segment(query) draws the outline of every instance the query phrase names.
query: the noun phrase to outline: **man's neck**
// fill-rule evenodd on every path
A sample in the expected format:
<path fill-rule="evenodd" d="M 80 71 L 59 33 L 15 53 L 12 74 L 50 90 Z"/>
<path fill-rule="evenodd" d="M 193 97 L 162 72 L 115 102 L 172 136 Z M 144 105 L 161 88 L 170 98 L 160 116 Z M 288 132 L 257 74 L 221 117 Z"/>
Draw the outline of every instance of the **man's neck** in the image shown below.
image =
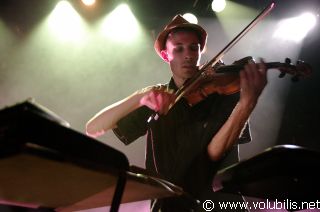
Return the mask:
<path fill-rule="evenodd" d="M 179 88 L 184 84 L 185 80 L 181 79 L 177 79 L 177 78 L 173 76 L 173 80 L 177 88 Z"/>

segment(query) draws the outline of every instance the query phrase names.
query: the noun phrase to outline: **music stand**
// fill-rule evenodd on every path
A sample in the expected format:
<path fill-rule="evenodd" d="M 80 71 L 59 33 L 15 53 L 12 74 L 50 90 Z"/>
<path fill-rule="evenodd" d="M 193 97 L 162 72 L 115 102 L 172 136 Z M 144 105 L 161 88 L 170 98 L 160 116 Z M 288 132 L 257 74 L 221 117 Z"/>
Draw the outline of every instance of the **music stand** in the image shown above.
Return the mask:
<path fill-rule="evenodd" d="M 141 181 L 142 179 L 153 178 L 145 175 L 130 172 L 128 159 L 124 154 L 96 140 L 74 130 L 69 127 L 68 123 L 48 109 L 33 101 L 28 100 L 23 102 L 0 110 L 0 199 L 18 205 L 22 203 L 34 208 L 41 207 L 54 209 L 58 208 L 63 209 L 84 209 L 108 205 L 111 205 L 110 211 L 114 212 L 118 210 L 127 180 L 136 186 L 144 187 L 148 186 L 150 197 L 166 196 L 182 194 L 180 188 L 167 182 L 167 186 L 163 186 L 162 180 L 155 180 Z M 127 201 L 135 201 L 133 197 Z M 145 196 L 136 198 L 149 198 Z M 100 201 L 97 205 L 97 197 Z"/>

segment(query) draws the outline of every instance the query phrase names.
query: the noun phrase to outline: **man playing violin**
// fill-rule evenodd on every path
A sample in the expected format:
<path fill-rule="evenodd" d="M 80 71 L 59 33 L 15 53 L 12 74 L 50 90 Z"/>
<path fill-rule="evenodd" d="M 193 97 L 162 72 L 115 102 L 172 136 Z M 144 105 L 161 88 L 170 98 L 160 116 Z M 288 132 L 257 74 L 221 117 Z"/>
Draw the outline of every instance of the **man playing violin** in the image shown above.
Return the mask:
<path fill-rule="evenodd" d="M 123 143 L 129 144 L 141 136 L 147 134 L 146 163 L 146 169 L 155 174 L 181 187 L 193 197 L 200 200 L 209 199 L 214 200 L 222 197 L 212 192 L 212 180 L 215 172 L 224 166 L 238 161 L 238 144 L 247 142 L 251 140 L 248 123 L 248 119 L 256 104 L 267 82 L 266 75 L 266 68 L 263 62 L 259 64 L 248 63 L 240 73 L 240 92 L 230 95 L 223 95 L 214 93 L 195 105 L 190 106 L 185 98 L 181 98 L 170 108 L 176 97 L 175 92 L 190 78 L 199 71 L 199 63 L 202 51 L 206 45 L 207 33 L 200 25 L 190 23 L 181 16 L 177 14 L 158 36 L 154 46 L 157 53 L 169 66 L 172 72 L 172 78 L 168 84 L 152 86 L 139 90 L 128 97 L 105 108 L 94 116 L 87 124 L 86 131 L 88 135 L 96 137 L 111 129 Z M 188 201 L 183 197 L 177 198 L 167 198 L 159 200 L 153 202 L 152 211 L 192 211 L 193 206 L 192 201 Z M 149 120 L 155 112 L 160 115 L 155 119 Z"/>

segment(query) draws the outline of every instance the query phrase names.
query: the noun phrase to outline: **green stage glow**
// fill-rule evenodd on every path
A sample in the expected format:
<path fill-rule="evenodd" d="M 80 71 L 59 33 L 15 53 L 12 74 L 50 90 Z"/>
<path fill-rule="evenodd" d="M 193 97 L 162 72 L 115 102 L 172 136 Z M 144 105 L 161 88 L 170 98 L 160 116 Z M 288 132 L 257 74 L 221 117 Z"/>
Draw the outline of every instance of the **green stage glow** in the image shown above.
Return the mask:
<path fill-rule="evenodd" d="M 140 30 L 139 25 L 135 17 L 131 11 L 128 5 L 124 4 L 122 4 L 117 7 L 109 14 L 106 16 L 102 23 L 101 28 L 103 34 L 107 37 L 113 40 L 122 42 L 134 40 L 139 34 Z"/>
<path fill-rule="evenodd" d="M 84 22 L 80 16 L 75 10 L 69 2 L 65 1 L 60 1 L 50 15 L 48 19 L 48 23 L 49 27 L 54 34 L 59 38 L 62 40 L 67 41 L 81 41 L 82 39 L 85 35 L 84 27 Z"/>
<path fill-rule="evenodd" d="M 230 1 L 228 1 L 228 6 L 222 11 L 218 13 L 216 13 L 218 19 L 229 38 L 232 38 L 239 32 L 248 24 L 250 23 L 253 18 L 257 15 L 259 11 L 257 11 L 249 7 Z"/>

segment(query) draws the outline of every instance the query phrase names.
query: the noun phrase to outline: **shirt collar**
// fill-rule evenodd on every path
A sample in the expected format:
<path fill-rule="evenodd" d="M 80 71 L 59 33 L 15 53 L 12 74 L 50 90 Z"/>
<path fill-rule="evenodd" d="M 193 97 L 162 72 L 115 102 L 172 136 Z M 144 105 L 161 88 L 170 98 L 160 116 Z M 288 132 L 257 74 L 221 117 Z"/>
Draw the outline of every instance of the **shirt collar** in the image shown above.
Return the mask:
<path fill-rule="evenodd" d="M 178 88 L 175 83 L 173 79 L 173 78 L 172 76 L 169 82 L 169 88 L 174 90 L 175 91 L 179 90 L 178 89 Z"/>

